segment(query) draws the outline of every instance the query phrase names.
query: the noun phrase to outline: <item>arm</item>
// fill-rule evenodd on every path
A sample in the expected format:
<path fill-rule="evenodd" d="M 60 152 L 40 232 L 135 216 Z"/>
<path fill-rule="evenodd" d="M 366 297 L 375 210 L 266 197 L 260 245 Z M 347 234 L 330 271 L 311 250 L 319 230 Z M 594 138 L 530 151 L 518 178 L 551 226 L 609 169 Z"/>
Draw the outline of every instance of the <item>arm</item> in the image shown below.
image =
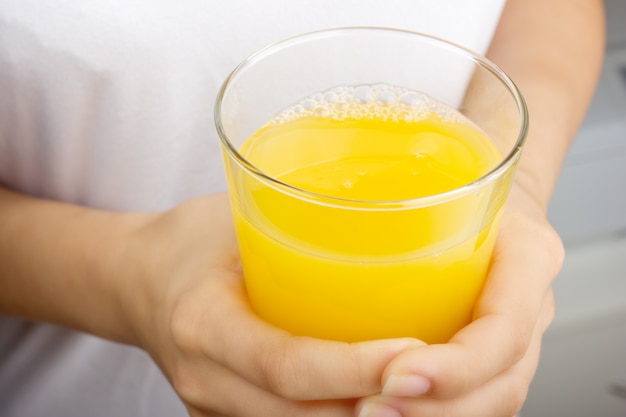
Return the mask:
<path fill-rule="evenodd" d="M 129 343 L 136 342 L 121 310 L 115 301 L 116 278 L 121 276 L 117 272 L 124 249 L 124 237 L 134 225 L 135 220 L 141 223 L 140 216 L 118 214 L 29 197 L 0 187 L 0 313 L 19 316 L 36 321 L 43 321 L 74 328 L 117 341 Z"/>
<path fill-rule="evenodd" d="M 508 0 L 488 55 L 490 59 L 503 68 L 516 83 L 527 101 L 530 117 L 530 130 L 507 205 L 486 286 L 475 310 L 475 320 L 446 344 L 421 347 L 400 354 L 386 369 L 383 378 L 385 395 L 375 396 L 359 403 L 360 417 L 374 416 L 378 409 L 385 408 L 398 409 L 403 417 L 429 415 L 495 416 L 512 416 L 521 408 L 537 366 L 542 336 L 553 316 L 554 306 L 551 285 L 561 267 L 564 253 L 561 241 L 546 219 L 547 208 L 568 147 L 584 117 L 598 78 L 604 51 L 604 18 L 602 2 L 598 0 Z"/>
<path fill-rule="evenodd" d="M 549 1 L 533 0 L 510 0 L 506 7 L 488 54 L 489 58 L 504 69 L 519 87 L 527 102 L 530 115 L 530 130 L 523 157 L 516 176 L 517 185 L 536 201 L 539 208 L 546 211 L 568 148 L 583 120 L 592 97 L 602 64 L 605 33 L 603 3 L 599 0 L 553 0 Z"/>
<path fill-rule="evenodd" d="M 50 322 L 143 348 L 154 358 L 194 417 L 214 415 L 287 415 L 348 417 L 353 413 L 354 401 L 341 399 L 363 396 L 380 391 L 380 374 L 391 358 L 414 340 L 399 340 L 350 344 L 294 337 L 261 321 L 251 311 L 247 303 L 238 264 L 238 253 L 227 196 L 221 193 L 189 201 L 169 211 L 160 213 L 113 213 L 29 197 L 0 187 L 0 314 L 17 315 L 31 320 Z M 340 400 L 309 401 L 323 398 Z"/>

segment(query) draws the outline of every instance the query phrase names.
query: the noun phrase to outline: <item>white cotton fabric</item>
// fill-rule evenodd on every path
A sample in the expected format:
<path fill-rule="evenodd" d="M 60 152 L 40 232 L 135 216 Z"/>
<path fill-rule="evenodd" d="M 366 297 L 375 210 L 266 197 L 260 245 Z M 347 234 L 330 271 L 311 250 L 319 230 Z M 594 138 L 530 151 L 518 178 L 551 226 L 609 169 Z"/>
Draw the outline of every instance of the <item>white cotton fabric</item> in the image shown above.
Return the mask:
<path fill-rule="evenodd" d="M 505 0 L 460 1 L 456 0 L 227 0 L 0 0 L 0 183 L 25 193 L 110 210 L 163 210 L 191 197 L 226 190 L 213 118 L 213 106 L 218 89 L 229 72 L 248 55 L 270 43 L 303 32 L 341 26 L 387 26 L 423 32 L 449 39 L 483 54 L 487 49 Z M 143 416 L 183 416 L 187 414 L 164 377 L 143 351 L 56 327 L 0 316 L 0 415 L 4 417 Z"/>

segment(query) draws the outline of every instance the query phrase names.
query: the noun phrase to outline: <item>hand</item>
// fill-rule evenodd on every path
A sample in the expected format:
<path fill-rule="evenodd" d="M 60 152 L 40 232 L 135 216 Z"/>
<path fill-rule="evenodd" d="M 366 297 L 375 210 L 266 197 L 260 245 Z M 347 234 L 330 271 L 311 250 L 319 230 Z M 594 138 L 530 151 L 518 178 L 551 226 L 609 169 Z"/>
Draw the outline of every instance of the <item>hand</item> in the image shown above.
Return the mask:
<path fill-rule="evenodd" d="M 424 345 L 412 339 L 403 339 L 351 344 L 296 337 L 267 324 L 255 316 L 247 302 L 240 269 L 238 251 L 226 195 L 214 195 L 187 202 L 166 213 L 152 215 L 147 224 L 132 236 L 126 258 L 131 273 L 122 280 L 119 296 L 139 345 L 148 351 L 169 379 L 193 417 L 208 416 L 304 416 L 345 417 L 354 416 L 355 398 L 380 392 L 383 371 L 393 357 L 408 345 Z"/>
<path fill-rule="evenodd" d="M 413 347 L 399 354 L 383 372 L 383 395 L 376 395 L 360 401 L 357 407 L 359 417 L 511 417 L 521 409 L 538 363 L 542 335 L 553 318 L 554 304 L 551 284 L 561 268 L 564 252 L 560 238 L 548 223 L 543 210 L 520 188 L 515 188 L 512 193 L 500 230 L 486 286 L 476 307 L 474 321 L 455 335 L 447 344 Z"/>

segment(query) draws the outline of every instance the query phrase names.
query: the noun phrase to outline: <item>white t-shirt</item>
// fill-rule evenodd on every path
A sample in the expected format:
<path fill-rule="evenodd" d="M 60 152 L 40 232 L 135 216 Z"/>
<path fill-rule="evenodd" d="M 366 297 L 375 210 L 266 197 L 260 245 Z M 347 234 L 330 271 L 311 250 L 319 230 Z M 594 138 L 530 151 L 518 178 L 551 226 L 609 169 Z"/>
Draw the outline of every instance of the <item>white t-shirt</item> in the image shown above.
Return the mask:
<path fill-rule="evenodd" d="M 225 190 L 219 147 L 213 121 L 213 106 L 218 88 L 231 70 L 248 55 L 269 43 L 303 32 L 340 26 L 386 26 L 425 32 L 451 40 L 483 54 L 487 49 L 505 0 L 458 1 L 454 0 L 226 0 L 86 0 L 63 2 L 52 0 L 1 0 L 0 5 L 0 183 L 29 194 L 110 210 L 161 210 L 198 195 Z M 187 414 L 162 374 L 143 351 L 45 324 L 36 324 L 9 317 L 0 317 L 0 415 L 5 417 L 40 416 L 58 417 L 87 416 L 183 416 Z"/>

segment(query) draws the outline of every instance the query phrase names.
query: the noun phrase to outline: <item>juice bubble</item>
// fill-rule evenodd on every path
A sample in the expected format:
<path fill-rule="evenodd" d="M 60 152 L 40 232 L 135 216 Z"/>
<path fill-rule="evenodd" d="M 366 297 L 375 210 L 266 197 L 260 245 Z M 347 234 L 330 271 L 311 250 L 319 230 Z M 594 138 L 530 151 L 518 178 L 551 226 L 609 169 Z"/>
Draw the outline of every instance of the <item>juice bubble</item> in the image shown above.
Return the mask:
<path fill-rule="evenodd" d="M 404 104 L 404 105 L 412 107 L 417 107 L 423 104 L 424 102 L 422 95 L 419 94 L 414 92 L 410 92 L 410 93 L 405 94 L 399 99 L 400 103 Z"/>
<path fill-rule="evenodd" d="M 365 86 L 360 86 L 355 89 L 354 92 L 354 97 L 356 101 L 362 103 L 366 103 L 372 100 L 373 98 L 373 93 L 371 87 L 364 85 Z"/>
<path fill-rule="evenodd" d="M 338 96 L 335 92 L 331 91 L 330 91 L 324 94 L 324 100 L 328 103 L 333 103 L 337 101 L 338 100 Z"/>
<path fill-rule="evenodd" d="M 396 96 L 391 92 L 390 91 L 386 91 L 381 93 L 378 95 L 378 101 L 384 105 L 389 105 L 397 100 Z"/>
<path fill-rule="evenodd" d="M 286 109 L 271 120 L 272 124 L 287 122 L 301 117 L 310 116 L 341 120 L 352 118 L 357 119 L 377 119 L 412 122 L 421 120 L 430 115 L 435 114 L 447 121 L 460 121 L 458 113 L 444 104 L 423 93 L 391 85 L 378 83 L 370 85 L 339 86 L 306 98 Z"/>

